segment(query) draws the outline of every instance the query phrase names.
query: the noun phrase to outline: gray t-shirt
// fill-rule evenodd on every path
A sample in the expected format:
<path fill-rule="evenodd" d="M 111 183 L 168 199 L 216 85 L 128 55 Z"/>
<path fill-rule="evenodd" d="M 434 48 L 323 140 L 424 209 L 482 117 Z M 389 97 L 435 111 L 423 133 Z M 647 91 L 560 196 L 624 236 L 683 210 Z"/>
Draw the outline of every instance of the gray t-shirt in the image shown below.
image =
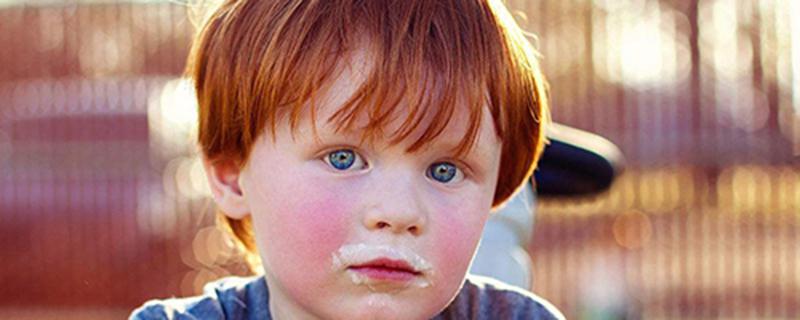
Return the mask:
<path fill-rule="evenodd" d="M 272 318 L 269 311 L 269 292 L 263 276 L 246 277 L 230 277 L 206 284 L 203 295 L 187 298 L 177 298 L 149 301 L 132 313 L 129 319 L 138 320 L 171 319 L 179 320 L 188 319 L 267 320 Z M 486 277 L 470 275 L 454 300 L 438 315 L 432 319 L 564 319 L 563 315 L 551 304 L 529 292 Z"/>

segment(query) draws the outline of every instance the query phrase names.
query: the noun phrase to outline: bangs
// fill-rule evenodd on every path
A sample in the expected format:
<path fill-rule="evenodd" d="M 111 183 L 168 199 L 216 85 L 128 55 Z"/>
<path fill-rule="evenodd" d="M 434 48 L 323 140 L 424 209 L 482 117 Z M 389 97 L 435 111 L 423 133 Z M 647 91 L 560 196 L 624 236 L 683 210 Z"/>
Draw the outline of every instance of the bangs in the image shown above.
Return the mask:
<path fill-rule="evenodd" d="M 485 81 L 475 78 L 452 69 L 440 70 L 438 65 L 428 64 L 410 64 L 415 67 L 403 68 L 404 63 L 398 63 L 396 59 L 375 58 L 374 51 L 370 49 L 367 53 L 369 61 L 366 71 L 358 80 L 357 87 L 331 116 L 320 120 L 327 122 L 338 132 L 355 132 L 361 135 L 361 143 L 385 139 L 391 144 L 407 142 L 406 152 L 414 152 L 433 142 L 447 127 L 456 114 L 464 114 L 460 117 L 467 118 L 466 131 L 454 151 L 458 155 L 468 152 L 475 141 L 480 125 L 480 120 L 488 102 Z M 322 83 L 324 88 L 317 94 L 297 99 L 297 101 L 309 101 L 312 126 L 316 128 L 316 110 L 319 106 L 319 97 L 326 97 L 330 94 L 342 94 Z M 346 68 L 353 71 L 365 65 L 352 66 L 349 60 L 345 67 L 338 67 L 331 78 L 340 77 L 338 71 Z M 302 106 L 297 105 L 290 109 L 296 110 Z M 294 114 L 291 122 L 296 123 Z"/>
<path fill-rule="evenodd" d="M 413 137 L 406 151 L 413 152 L 432 142 L 443 132 L 455 112 L 468 112 L 468 124 L 462 140 L 455 150 L 458 154 L 468 152 L 476 138 L 482 113 L 487 105 L 492 109 L 488 84 L 497 62 L 490 59 L 502 56 L 502 48 L 492 47 L 489 43 L 500 43 L 497 33 L 489 10 L 476 1 L 338 1 L 334 3 L 305 3 L 288 19 L 292 21 L 277 37 L 299 40 L 280 49 L 284 57 L 270 61 L 275 66 L 267 66 L 262 78 L 268 80 L 262 88 L 280 88 L 281 95 L 266 94 L 261 100 L 281 107 L 272 109 L 275 114 L 267 115 L 273 132 L 282 113 L 288 114 L 291 125 L 295 128 L 308 107 L 311 120 L 316 124 L 316 100 L 343 68 L 358 69 L 362 65 L 367 65 L 362 82 L 345 103 L 330 118 L 320 120 L 333 124 L 336 129 L 361 132 L 362 141 L 383 137 L 395 144 Z M 387 124 L 399 120 L 401 124 L 390 132 L 386 132 Z M 270 70 L 292 69 L 285 77 Z M 502 127 L 499 122 L 496 126 L 498 135 L 502 136 Z M 366 124 L 356 121 L 366 118 Z"/>

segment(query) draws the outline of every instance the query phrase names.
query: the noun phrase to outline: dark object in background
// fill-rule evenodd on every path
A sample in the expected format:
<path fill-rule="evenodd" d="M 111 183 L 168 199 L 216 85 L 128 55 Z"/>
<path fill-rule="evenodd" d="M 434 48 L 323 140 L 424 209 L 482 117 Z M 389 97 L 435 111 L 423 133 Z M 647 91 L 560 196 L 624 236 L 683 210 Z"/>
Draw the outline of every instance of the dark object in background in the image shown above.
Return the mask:
<path fill-rule="evenodd" d="M 595 134 L 559 124 L 552 123 L 547 134 L 550 143 L 546 147 L 534 175 L 536 191 L 539 196 L 574 196 L 599 193 L 607 189 L 611 184 L 615 177 L 621 173 L 624 165 L 624 158 L 617 146 L 604 138 Z"/>
<path fill-rule="evenodd" d="M 612 182 L 621 171 L 623 164 L 622 153 L 613 143 L 598 135 L 559 124 L 552 123 L 547 128 L 547 138 L 551 141 L 545 148 L 532 182 L 538 195 L 534 195 L 532 189 L 527 185 L 517 194 L 487 222 L 480 245 L 469 273 L 492 277 L 522 288 L 531 289 L 533 281 L 532 260 L 525 248 L 533 237 L 534 221 L 536 217 L 536 209 L 533 205 L 537 196 L 572 196 L 596 194 L 608 189 Z"/>

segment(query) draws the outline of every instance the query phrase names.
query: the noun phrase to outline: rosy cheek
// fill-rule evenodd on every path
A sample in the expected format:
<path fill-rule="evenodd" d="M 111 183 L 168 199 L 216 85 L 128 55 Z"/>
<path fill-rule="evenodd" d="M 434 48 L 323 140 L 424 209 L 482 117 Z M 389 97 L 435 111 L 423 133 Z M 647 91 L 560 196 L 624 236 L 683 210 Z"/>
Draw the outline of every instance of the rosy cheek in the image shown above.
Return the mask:
<path fill-rule="evenodd" d="M 468 235 L 468 231 L 457 227 L 457 224 L 451 224 L 441 233 L 437 235 L 435 243 L 438 243 L 437 259 L 441 261 L 448 261 L 455 262 L 455 265 L 460 265 L 467 262 L 468 255 L 464 253 L 470 251 L 471 246 L 471 242 Z"/>
<path fill-rule="evenodd" d="M 332 197 L 320 197 L 322 193 L 305 193 L 303 195 L 316 194 L 317 197 L 310 196 L 288 197 L 283 199 L 284 205 L 280 206 L 270 218 L 266 227 L 271 230 L 269 239 L 264 239 L 266 248 L 271 248 L 270 253 L 274 255 L 276 250 L 282 259 L 297 260 L 319 263 L 329 258 L 331 253 L 345 240 L 347 228 L 347 206 L 342 201 Z"/>
<path fill-rule="evenodd" d="M 347 226 L 350 219 L 349 214 L 349 206 L 340 198 L 330 196 L 312 201 L 301 202 L 296 208 L 296 216 L 291 219 L 298 223 L 296 232 L 307 236 L 301 245 L 306 245 L 309 249 L 316 248 L 316 250 L 321 250 L 321 248 L 338 247 L 345 240 L 348 230 Z"/>
<path fill-rule="evenodd" d="M 458 276 L 458 272 L 465 271 L 470 260 L 478 240 L 480 237 L 485 218 L 480 217 L 480 213 L 469 213 L 470 208 L 460 207 L 456 206 L 451 208 L 444 208 L 440 211 L 447 214 L 441 214 L 437 222 L 441 229 L 437 231 L 435 235 L 436 253 L 437 257 L 435 259 L 439 261 L 441 266 L 449 267 L 446 273 L 454 276 Z"/>
<path fill-rule="evenodd" d="M 287 281 L 293 282 L 301 287 L 312 284 L 316 277 L 331 269 L 331 254 L 346 241 L 348 234 L 348 226 L 351 222 L 352 207 L 335 192 L 318 184 L 306 183 L 302 185 L 295 185 L 291 190 L 281 189 L 273 189 L 270 212 L 262 212 L 265 216 L 258 227 L 265 231 L 261 236 L 259 245 L 262 253 L 268 256 L 270 261 L 266 267 Z"/>

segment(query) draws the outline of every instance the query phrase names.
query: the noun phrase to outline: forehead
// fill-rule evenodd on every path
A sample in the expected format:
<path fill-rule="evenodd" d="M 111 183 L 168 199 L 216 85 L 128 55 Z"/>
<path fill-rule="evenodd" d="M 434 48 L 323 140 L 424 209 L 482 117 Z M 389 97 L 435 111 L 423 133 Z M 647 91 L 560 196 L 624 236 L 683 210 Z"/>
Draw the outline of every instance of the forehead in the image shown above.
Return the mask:
<path fill-rule="evenodd" d="M 328 132 L 358 137 L 360 143 L 372 143 L 377 139 L 386 140 L 391 144 L 403 144 L 410 153 L 442 142 L 453 147 L 453 151 L 460 154 L 469 153 L 477 140 L 498 142 L 499 138 L 495 129 L 494 120 L 484 98 L 487 94 L 485 88 L 478 89 L 461 86 L 435 71 L 427 71 L 404 77 L 384 77 L 384 73 L 377 64 L 369 50 L 358 49 L 342 57 L 331 75 L 305 105 L 310 116 L 313 134 Z"/>

